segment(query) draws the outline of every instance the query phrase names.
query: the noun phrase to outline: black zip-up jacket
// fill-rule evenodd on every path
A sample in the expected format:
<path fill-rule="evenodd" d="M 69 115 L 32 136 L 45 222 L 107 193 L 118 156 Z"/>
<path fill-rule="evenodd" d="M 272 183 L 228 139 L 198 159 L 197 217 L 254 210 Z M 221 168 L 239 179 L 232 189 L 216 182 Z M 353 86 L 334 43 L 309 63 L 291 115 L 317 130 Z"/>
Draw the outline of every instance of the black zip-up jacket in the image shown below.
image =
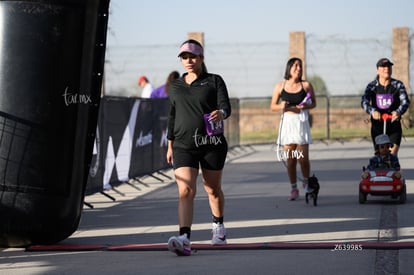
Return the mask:
<path fill-rule="evenodd" d="M 378 80 L 376 79 L 370 82 L 367 86 L 363 95 L 361 99 L 361 106 L 367 114 L 371 114 L 375 111 L 378 111 L 382 114 L 386 113 L 391 115 L 391 112 L 395 111 L 402 115 L 408 110 L 410 103 L 404 84 L 400 81 L 396 79 L 391 78 L 390 85 L 384 88 L 384 87 L 380 85 Z M 376 98 L 380 95 L 390 95 L 392 98 L 388 108 L 382 109 L 378 105 L 378 99 Z M 374 120 L 371 115 L 372 126 L 378 128 L 382 129 L 383 125 L 383 120 Z M 387 121 L 387 128 L 393 126 L 400 125 L 400 122 L 396 123 L 392 123 L 389 121 Z M 389 99 L 384 103 L 388 103 L 391 99 Z"/>
<path fill-rule="evenodd" d="M 174 146 L 178 146 L 186 148 L 196 148 L 195 140 L 195 136 L 207 136 L 203 115 L 208 114 L 215 110 L 223 109 L 226 115 L 226 119 L 231 113 L 231 106 L 226 85 L 221 76 L 209 73 L 204 73 L 189 85 L 185 82 L 184 78 L 185 74 L 181 77 L 171 83 L 168 89 L 168 94 L 170 101 L 170 110 L 168 124 L 168 140 L 174 140 Z"/>

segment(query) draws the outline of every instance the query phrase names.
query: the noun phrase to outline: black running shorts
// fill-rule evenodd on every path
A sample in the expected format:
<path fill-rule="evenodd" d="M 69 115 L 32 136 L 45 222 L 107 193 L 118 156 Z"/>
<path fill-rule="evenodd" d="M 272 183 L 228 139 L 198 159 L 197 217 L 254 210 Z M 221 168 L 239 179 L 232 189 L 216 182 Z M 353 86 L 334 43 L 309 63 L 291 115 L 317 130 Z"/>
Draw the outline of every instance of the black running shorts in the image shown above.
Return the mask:
<path fill-rule="evenodd" d="M 199 167 L 210 170 L 222 170 L 224 166 L 227 154 L 228 147 L 225 138 L 222 143 L 218 145 L 201 146 L 197 148 L 193 149 L 187 149 L 179 147 L 173 147 L 173 168 L 176 169 L 182 167 L 191 167 L 199 170 Z"/>

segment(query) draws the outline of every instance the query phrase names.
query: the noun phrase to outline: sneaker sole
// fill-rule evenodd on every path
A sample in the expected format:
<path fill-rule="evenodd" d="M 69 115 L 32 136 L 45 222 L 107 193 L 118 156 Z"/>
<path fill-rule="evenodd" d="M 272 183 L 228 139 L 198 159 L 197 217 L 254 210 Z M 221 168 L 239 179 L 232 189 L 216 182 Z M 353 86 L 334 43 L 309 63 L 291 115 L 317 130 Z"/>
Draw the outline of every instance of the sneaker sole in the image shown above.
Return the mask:
<path fill-rule="evenodd" d="M 180 242 L 174 239 L 170 239 L 168 243 L 168 249 L 169 251 L 174 253 L 178 256 L 189 256 L 191 255 L 191 251 L 189 252 L 184 251 L 184 249 Z"/>
<path fill-rule="evenodd" d="M 225 245 L 227 244 L 227 240 L 215 239 L 217 240 L 212 240 L 212 244 L 213 246 L 216 245 Z"/>

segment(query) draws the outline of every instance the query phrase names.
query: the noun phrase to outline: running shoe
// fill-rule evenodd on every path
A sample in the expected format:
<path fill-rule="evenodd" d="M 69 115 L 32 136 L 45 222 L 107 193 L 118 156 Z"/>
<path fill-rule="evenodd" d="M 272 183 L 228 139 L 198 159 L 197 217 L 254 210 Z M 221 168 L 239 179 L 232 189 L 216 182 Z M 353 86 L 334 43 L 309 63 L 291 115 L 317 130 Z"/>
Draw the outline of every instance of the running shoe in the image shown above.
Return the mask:
<path fill-rule="evenodd" d="M 291 190 L 290 200 L 293 201 L 291 200 L 296 200 L 298 198 L 299 194 L 299 190 L 296 188 Z"/>
<path fill-rule="evenodd" d="M 170 251 L 177 254 L 177 256 L 190 256 L 191 254 L 191 246 L 190 241 L 187 237 L 187 233 L 177 237 L 175 236 L 171 237 L 168 241 L 168 247 L 169 251 Z"/>
<path fill-rule="evenodd" d="M 313 189 L 309 187 L 308 180 L 303 180 L 302 186 L 303 186 L 305 193 L 309 193 L 313 192 Z"/>
<path fill-rule="evenodd" d="M 302 182 L 302 187 L 305 189 L 308 184 L 308 180 L 307 179 L 303 179 Z"/>
<path fill-rule="evenodd" d="M 221 224 L 213 223 L 212 228 L 212 244 L 215 245 L 223 245 L 227 244 L 226 237 L 226 230 L 223 224 Z"/>
<path fill-rule="evenodd" d="M 312 193 L 314 190 L 312 188 L 311 189 L 307 183 L 305 187 L 304 190 L 305 188 L 305 193 Z"/>

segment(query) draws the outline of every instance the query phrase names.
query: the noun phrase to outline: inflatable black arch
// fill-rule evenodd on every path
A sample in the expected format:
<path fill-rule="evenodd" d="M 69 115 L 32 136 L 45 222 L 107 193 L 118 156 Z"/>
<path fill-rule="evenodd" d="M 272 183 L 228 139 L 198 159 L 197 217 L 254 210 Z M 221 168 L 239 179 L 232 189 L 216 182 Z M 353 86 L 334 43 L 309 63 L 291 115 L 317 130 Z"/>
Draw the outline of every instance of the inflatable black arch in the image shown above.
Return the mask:
<path fill-rule="evenodd" d="M 81 216 L 85 191 L 97 122 L 105 55 L 109 0 L 30 0 L 25 1 L 0 1 L 0 200 L 0 247 L 20 247 L 35 244 L 48 244 L 60 241 L 71 235 L 78 227 Z"/>

